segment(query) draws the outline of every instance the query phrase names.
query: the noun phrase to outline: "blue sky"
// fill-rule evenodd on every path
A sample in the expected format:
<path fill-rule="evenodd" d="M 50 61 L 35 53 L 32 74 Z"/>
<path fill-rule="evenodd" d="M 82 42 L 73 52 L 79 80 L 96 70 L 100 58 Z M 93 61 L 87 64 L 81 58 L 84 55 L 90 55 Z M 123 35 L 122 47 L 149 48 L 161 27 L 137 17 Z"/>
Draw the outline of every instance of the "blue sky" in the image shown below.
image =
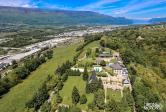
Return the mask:
<path fill-rule="evenodd" d="M 57 9 L 72 10 L 91 11 L 98 12 L 100 13 L 118 17 L 125 17 L 135 19 L 147 19 L 157 17 L 166 17 L 166 0 L 0 0 L 0 6 L 10 6 L 21 7 L 44 8 Z"/>

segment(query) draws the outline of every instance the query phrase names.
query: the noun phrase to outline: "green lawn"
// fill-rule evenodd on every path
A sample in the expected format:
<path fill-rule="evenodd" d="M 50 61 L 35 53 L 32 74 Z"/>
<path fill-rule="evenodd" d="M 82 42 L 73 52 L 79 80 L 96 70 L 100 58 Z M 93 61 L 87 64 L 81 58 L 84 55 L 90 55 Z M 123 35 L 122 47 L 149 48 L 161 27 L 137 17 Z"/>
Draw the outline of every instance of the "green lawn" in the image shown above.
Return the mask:
<path fill-rule="evenodd" d="M 107 101 L 108 103 L 109 99 L 114 99 L 116 101 L 120 102 L 122 97 L 121 96 L 121 92 L 118 90 L 107 89 Z"/>
<path fill-rule="evenodd" d="M 98 43 L 101 41 L 95 41 L 91 43 L 86 46 L 85 47 L 84 49 L 92 48 L 97 47 L 99 47 L 100 44 Z"/>
<path fill-rule="evenodd" d="M 4 95 L 2 99 L 0 99 L 0 112 L 23 112 L 23 111 L 25 107 L 25 103 L 32 98 L 32 97 L 37 91 L 41 86 L 42 84 L 46 79 L 48 75 L 49 74 L 53 75 L 55 70 L 56 69 L 58 65 L 60 65 L 67 60 L 73 59 L 72 58 L 75 54 L 75 48 L 79 45 L 77 44 L 74 45 L 72 45 L 64 47 L 55 48 L 54 51 L 54 57 L 50 60 L 46 62 L 47 63 L 41 65 L 38 69 L 31 73 L 31 75 L 21 83 L 12 88 L 8 93 Z"/>
<path fill-rule="evenodd" d="M 93 42 L 92 42 L 86 46 L 84 47 L 84 51 L 82 52 L 78 58 L 81 59 L 85 56 L 86 52 L 86 50 L 90 48 L 92 51 L 92 55 L 95 55 L 94 54 L 95 48 L 99 47 L 99 41 L 95 41 Z M 93 56 L 93 57 L 94 57 L 95 56 Z"/>
<path fill-rule="evenodd" d="M 87 82 L 83 81 L 82 76 L 69 76 L 68 80 L 64 83 L 64 87 L 63 88 L 60 92 L 60 94 L 63 98 L 63 103 L 65 104 L 72 105 L 72 101 L 71 96 L 73 87 L 76 86 L 80 93 L 80 95 L 85 94 L 88 100 L 87 104 L 85 104 L 83 105 L 78 104 L 76 105 L 82 109 L 88 109 L 87 105 L 89 103 L 93 101 L 93 94 L 87 94 L 85 93 L 85 89 L 86 83 Z"/>

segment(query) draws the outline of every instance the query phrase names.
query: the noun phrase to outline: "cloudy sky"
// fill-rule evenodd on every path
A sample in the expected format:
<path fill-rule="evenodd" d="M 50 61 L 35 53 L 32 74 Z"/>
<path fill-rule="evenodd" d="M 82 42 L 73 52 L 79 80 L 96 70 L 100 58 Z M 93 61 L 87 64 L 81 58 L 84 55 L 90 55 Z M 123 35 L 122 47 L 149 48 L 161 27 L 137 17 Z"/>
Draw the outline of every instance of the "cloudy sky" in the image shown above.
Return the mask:
<path fill-rule="evenodd" d="M 166 0 L 0 0 L 0 6 L 9 6 L 35 8 L 44 8 L 57 9 L 74 10 L 93 11 L 113 16 L 124 17 L 136 19 L 147 19 L 157 17 L 166 17 Z"/>

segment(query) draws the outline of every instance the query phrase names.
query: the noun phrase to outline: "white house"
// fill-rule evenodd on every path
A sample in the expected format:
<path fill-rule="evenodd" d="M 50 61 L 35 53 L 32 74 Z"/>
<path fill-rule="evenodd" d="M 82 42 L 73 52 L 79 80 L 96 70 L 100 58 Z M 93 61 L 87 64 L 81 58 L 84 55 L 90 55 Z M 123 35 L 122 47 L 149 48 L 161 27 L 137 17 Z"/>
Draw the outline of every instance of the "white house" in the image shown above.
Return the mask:
<path fill-rule="evenodd" d="M 102 67 L 100 66 L 94 66 L 94 68 L 93 69 L 97 72 L 101 72 L 102 71 Z"/>
<path fill-rule="evenodd" d="M 78 68 L 72 67 L 71 70 L 79 70 L 80 72 L 84 72 L 84 68 Z"/>

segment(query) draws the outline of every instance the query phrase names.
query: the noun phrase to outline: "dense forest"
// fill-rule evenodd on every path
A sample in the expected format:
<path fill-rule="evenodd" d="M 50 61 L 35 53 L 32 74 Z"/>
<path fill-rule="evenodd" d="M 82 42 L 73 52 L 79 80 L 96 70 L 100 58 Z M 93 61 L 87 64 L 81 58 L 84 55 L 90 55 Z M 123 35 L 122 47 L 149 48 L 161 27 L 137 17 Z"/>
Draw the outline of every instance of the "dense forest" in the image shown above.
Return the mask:
<path fill-rule="evenodd" d="M 154 111 L 152 112 L 160 111 L 165 112 L 166 110 L 166 89 L 165 91 L 166 83 L 166 30 L 166 25 L 164 24 L 160 24 L 158 25 L 154 25 L 134 26 L 110 32 L 105 35 L 105 44 L 110 48 L 120 52 L 122 58 L 124 62 L 127 66 L 129 70 L 130 74 L 130 78 L 132 85 L 132 94 L 134 98 L 135 103 L 136 111 L 141 112 L 148 111 L 144 109 L 144 107 L 146 103 L 156 103 L 161 104 L 162 110 L 151 110 L 150 112 Z"/>

